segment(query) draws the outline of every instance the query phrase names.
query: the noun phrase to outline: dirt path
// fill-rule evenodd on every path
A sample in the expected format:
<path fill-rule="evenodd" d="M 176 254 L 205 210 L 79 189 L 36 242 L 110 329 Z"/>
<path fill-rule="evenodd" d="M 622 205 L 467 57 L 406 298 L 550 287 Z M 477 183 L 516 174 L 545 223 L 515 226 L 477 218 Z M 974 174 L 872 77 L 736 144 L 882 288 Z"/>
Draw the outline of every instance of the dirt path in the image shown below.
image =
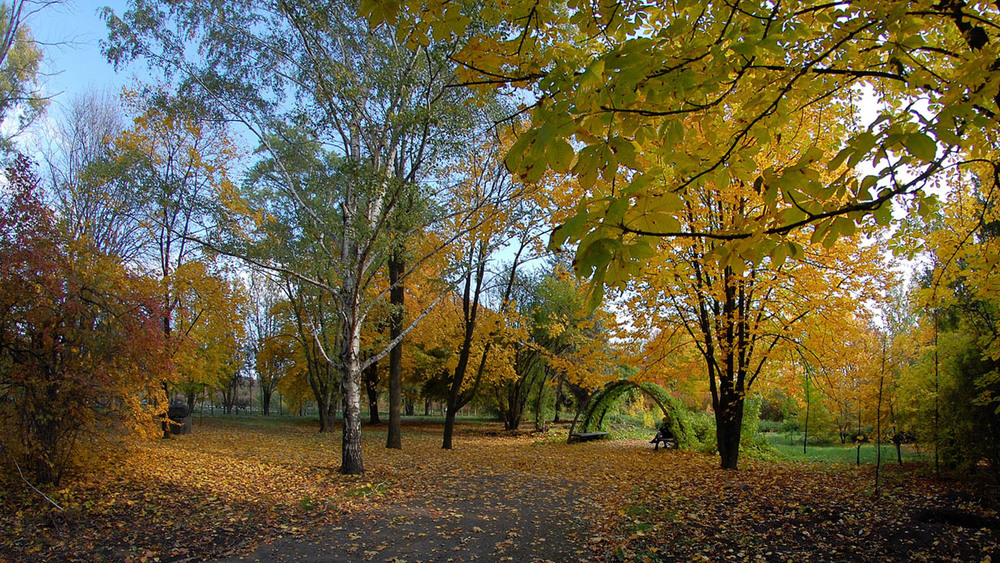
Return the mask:
<path fill-rule="evenodd" d="M 586 549 L 588 505 L 578 492 L 579 485 L 564 481 L 543 481 L 521 474 L 500 473 L 486 476 L 472 475 L 461 478 L 448 491 L 431 495 L 418 495 L 415 500 L 383 503 L 376 512 L 354 514 L 344 519 L 339 525 L 319 530 L 303 538 L 284 538 L 259 548 L 249 555 L 219 560 L 224 563 L 285 561 L 291 562 L 347 561 L 398 562 L 543 561 L 564 562 L 586 560 L 590 552 Z"/>

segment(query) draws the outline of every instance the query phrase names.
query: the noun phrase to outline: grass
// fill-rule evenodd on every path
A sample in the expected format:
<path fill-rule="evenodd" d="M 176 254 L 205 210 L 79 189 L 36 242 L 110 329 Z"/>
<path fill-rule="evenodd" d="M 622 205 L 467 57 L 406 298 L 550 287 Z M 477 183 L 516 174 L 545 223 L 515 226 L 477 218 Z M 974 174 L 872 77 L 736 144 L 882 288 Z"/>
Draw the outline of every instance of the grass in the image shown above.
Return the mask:
<path fill-rule="evenodd" d="M 777 453 L 777 458 L 782 460 L 848 464 L 856 464 L 857 450 L 853 444 L 842 444 L 810 445 L 803 454 L 801 436 L 794 436 L 790 443 L 788 433 L 765 433 L 768 442 Z M 202 422 L 280 432 L 282 428 L 293 427 L 308 431 L 314 431 L 318 423 L 315 416 L 245 416 L 216 414 L 195 415 L 195 423 Z M 642 417 L 629 415 L 615 415 L 607 424 L 611 440 L 630 439 L 651 439 L 656 430 L 644 426 Z M 496 423 L 495 418 L 483 417 L 459 417 L 463 430 L 483 431 L 485 426 L 494 431 L 503 428 Z M 404 416 L 403 421 L 411 427 L 425 425 L 432 426 L 443 424 L 444 418 L 437 416 Z M 904 462 L 917 462 L 926 461 L 930 458 L 909 445 L 903 445 L 902 456 Z M 863 444 L 861 450 L 861 464 L 876 464 L 876 449 L 874 444 Z M 882 464 L 896 463 L 896 449 L 892 444 L 882 444 Z M 538 443 L 562 442 L 566 436 L 557 430 Z M 362 420 L 369 432 L 382 432 L 377 428 L 367 427 L 367 415 Z M 526 421 L 522 428 L 531 428 L 530 421 Z M 388 418 L 387 414 L 383 419 L 383 426 Z M 341 422 L 338 418 L 338 429 Z"/>
<path fill-rule="evenodd" d="M 782 460 L 853 464 L 857 463 L 857 447 L 851 444 L 808 445 L 804 454 L 801 437 L 795 437 L 790 445 L 788 434 L 782 434 L 770 433 L 765 435 L 768 441 L 774 448 Z M 876 444 L 864 444 L 861 447 L 860 458 L 861 464 L 875 464 L 877 459 Z M 902 447 L 902 457 L 904 462 L 926 461 L 928 457 L 907 444 Z M 881 451 L 881 460 L 883 464 L 897 463 L 897 458 L 895 447 L 891 444 L 882 444 Z"/>

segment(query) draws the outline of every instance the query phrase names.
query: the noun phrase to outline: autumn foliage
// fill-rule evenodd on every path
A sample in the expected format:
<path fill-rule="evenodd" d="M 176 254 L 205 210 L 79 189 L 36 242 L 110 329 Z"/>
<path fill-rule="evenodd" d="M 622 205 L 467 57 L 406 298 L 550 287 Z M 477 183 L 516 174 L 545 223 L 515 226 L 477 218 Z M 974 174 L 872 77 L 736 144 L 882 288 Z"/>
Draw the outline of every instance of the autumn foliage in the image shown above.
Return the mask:
<path fill-rule="evenodd" d="M 81 438 L 94 428 L 148 428 L 153 421 L 157 396 L 148 389 L 150 378 L 164 369 L 157 305 L 143 281 L 129 274 L 113 259 L 94 250 L 85 239 L 69 240 L 53 214 L 40 199 L 37 181 L 26 158 L 19 158 L 6 172 L 9 188 L 0 206 L 0 442 L 4 464 L 17 466 L 10 473 L 27 472 L 39 483 L 58 483 L 76 456 Z"/>

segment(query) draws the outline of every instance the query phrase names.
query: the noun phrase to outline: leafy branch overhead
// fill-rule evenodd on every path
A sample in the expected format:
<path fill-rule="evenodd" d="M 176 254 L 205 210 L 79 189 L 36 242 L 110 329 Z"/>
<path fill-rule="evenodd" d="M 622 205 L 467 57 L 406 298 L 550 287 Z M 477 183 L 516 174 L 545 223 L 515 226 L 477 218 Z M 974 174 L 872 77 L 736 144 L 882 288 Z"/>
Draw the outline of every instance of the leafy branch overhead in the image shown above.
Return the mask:
<path fill-rule="evenodd" d="M 705 237 L 728 242 L 738 256 L 752 262 L 789 253 L 782 241 L 793 230 L 807 230 L 832 240 L 849 233 L 872 217 L 881 225 L 890 221 L 892 198 L 915 197 L 923 214 L 935 208 L 926 188 L 943 172 L 955 167 L 994 183 L 996 158 L 990 140 L 996 132 L 999 10 L 992 3 L 951 0 L 930 4 L 906 1 L 841 3 L 684 1 L 661 3 L 519 1 L 462 7 L 447 0 L 364 1 L 361 10 L 373 21 L 413 26 L 435 36 L 463 36 L 463 47 L 453 55 L 465 83 L 485 89 L 506 85 L 531 91 L 532 128 L 520 136 L 507 157 L 508 166 L 527 181 L 537 181 L 548 171 L 572 176 L 590 193 L 553 236 L 552 246 L 575 245 L 589 275 L 636 266 L 651 238 Z M 705 186 L 752 186 L 768 202 L 743 224 L 720 230 L 682 227 L 685 208 Z M 760 163 L 761 153 L 787 153 L 787 125 L 806 122 L 811 145 L 780 160 Z"/>

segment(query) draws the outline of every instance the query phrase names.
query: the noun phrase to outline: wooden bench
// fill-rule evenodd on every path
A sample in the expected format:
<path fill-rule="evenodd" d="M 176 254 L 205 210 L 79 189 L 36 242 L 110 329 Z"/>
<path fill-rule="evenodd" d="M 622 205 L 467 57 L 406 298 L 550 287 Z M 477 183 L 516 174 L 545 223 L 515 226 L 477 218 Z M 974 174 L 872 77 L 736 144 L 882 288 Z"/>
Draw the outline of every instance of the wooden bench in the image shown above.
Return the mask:
<path fill-rule="evenodd" d="M 604 438 L 609 432 L 589 432 L 587 433 L 575 433 L 570 435 L 569 440 L 570 443 L 590 441 L 594 440 L 598 440 Z"/>
<path fill-rule="evenodd" d="M 650 442 L 655 445 L 654 449 L 658 450 L 661 443 L 662 443 L 665 449 L 676 448 L 677 444 L 676 440 L 672 433 L 668 430 L 660 429 L 655 436 Z"/>

